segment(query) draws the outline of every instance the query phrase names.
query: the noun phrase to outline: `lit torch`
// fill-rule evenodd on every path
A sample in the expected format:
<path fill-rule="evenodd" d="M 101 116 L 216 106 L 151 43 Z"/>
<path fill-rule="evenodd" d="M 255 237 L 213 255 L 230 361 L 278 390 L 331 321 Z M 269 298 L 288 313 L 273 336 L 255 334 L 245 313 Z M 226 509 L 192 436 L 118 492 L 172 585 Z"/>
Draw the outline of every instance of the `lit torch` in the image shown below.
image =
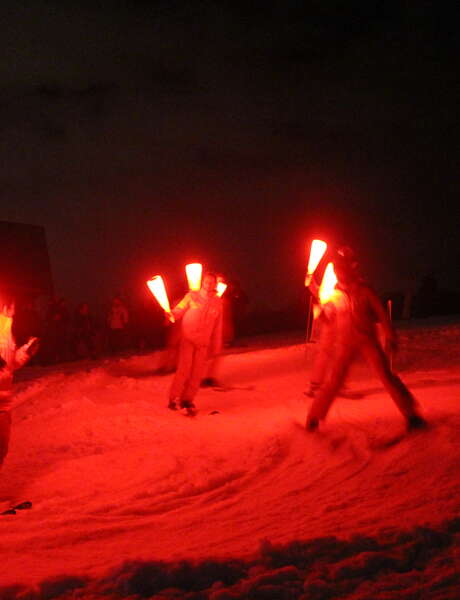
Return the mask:
<path fill-rule="evenodd" d="M 321 304 L 326 304 L 333 296 L 337 279 L 332 263 L 328 263 L 326 268 L 324 274 L 318 293 Z"/>
<path fill-rule="evenodd" d="M 158 275 L 153 277 L 153 278 L 146 282 L 151 292 L 163 310 L 164 310 L 171 322 L 175 322 L 174 316 L 171 311 L 170 304 L 162 277 Z"/>
<path fill-rule="evenodd" d="M 11 335 L 12 323 L 12 318 L 5 315 L 6 314 L 0 313 L 0 339 L 4 339 L 10 336 Z"/>
<path fill-rule="evenodd" d="M 325 253 L 327 248 L 327 244 L 323 241 L 315 239 L 311 244 L 309 259 L 307 269 L 307 273 L 305 279 L 305 286 L 307 287 L 310 285 L 312 277 L 321 259 Z"/>
<path fill-rule="evenodd" d="M 189 288 L 189 290 L 194 291 L 198 291 L 201 287 L 202 272 L 203 268 L 201 263 L 191 263 L 186 265 L 185 269 Z"/>
<path fill-rule="evenodd" d="M 325 253 L 328 245 L 323 241 L 315 239 L 311 244 L 306 276 L 305 277 L 305 287 L 309 287 L 312 281 L 313 275 L 318 265 Z M 306 340 L 308 343 L 311 339 L 313 325 L 313 318 L 315 317 L 313 309 L 312 296 L 309 294 L 309 299 L 307 315 L 307 329 Z"/>
<path fill-rule="evenodd" d="M 218 281 L 216 288 L 216 292 L 218 297 L 222 297 L 222 296 L 227 288 L 227 284 L 226 283 L 222 281 Z"/>

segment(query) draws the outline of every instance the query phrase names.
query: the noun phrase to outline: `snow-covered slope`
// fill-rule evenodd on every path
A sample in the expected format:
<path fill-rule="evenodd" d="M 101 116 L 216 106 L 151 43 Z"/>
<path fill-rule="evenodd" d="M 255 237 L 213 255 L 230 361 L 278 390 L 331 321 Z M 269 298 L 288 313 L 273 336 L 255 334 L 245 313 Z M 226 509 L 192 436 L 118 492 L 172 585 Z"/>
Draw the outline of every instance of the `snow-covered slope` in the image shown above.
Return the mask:
<path fill-rule="evenodd" d="M 221 599 L 246 597 L 301 598 L 344 597 L 355 598 L 453 598 L 459 561 L 460 435 L 459 395 L 460 387 L 460 327 L 450 326 L 403 330 L 401 351 L 396 363 L 432 425 L 428 431 L 407 436 L 400 414 L 365 365 L 358 364 L 351 375 L 350 387 L 366 392 L 362 400 L 338 398 L 322 431 L 309 435 L 302 429 L 309 401 L 303 394 L 315 345 L 287 344 L 224 356 L 220 376 L 229 388 L 225 391 L 201 390 L 197 399 L 199 414 L 193 420 L 165 408 L 170 378 L 152 374 L 160 357 L 156 354 L 48 369 L 26 368 L 17 386 L 10 453 L 0 474 L 0 506 L 31 499 L 34 509 L 0 517 L 0 598 L 94 598 L 111 593 L 113 597 L 152 597 L 167 588 L 176 588 L 176 597 Z M 397 591 L 381 593 L 389 587 L 388 572 L 397 582 Z M 273 596 L 263 595 L 266 587 L 273 586 Z M 422 595 L 404 596 L 408 589 Z"/>

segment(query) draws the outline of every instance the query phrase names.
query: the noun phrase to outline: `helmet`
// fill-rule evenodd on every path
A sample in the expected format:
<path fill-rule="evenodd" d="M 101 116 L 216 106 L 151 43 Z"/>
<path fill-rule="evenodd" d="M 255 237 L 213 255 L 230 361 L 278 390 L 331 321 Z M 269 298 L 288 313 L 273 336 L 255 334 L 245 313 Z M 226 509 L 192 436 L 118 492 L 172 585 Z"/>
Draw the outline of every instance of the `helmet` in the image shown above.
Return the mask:
<path fill-rule="evenodd" d="M 356 262 L 356 258 L 355 254 L 353 250 L 350 246 L 344 245 L 337 247 L 337 254 L 345 260 L 351 263 Z"/>
<path fill-rule="evenodd" d="M 344 245 L 338 247 L 335 252 L 335 255 L 333 259 L 334 268 L 339 279 L 355 279 L 359 276 L 357 272 L 358 264 L 355 254 L 351 247 Z"/>

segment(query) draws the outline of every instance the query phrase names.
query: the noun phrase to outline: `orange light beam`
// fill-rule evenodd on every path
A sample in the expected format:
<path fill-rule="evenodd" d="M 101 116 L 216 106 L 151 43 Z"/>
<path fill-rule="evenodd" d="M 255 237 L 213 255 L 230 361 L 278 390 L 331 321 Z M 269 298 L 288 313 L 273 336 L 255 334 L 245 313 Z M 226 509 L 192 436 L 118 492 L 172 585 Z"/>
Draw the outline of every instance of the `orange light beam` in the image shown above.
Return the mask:
<path fill-rule="evenodd" d="M 318 294 L 321 304 L 327 303 L 333 296 L 337 279 L 332 263 L 328 263 L 324 273 L 323 279 L 320 286 Z"/>
<path fill-rule="evenodd" d="M 151 279 L 146 282 L 147 285 L 160 306 L 164 310 L 171 322 L 175 322 L 174 316 L 171 311 L 170 305 L 163 279 L 160 275 L 156 275 Z"/>
<path fill-rule="evenodd" d="M 188 283 L 189 290 L 194 291 L 198 291 L 201 287 L 202 272 L 203 270 L 202 264 L 198 263 L 190 263 L 185 266 L 186 275 Z"/>
<path fill-rule="evenodd" d="M 222 297 L 223 294 L 227 288 L 227 284 L 225 282 L 221 281 L 219 281 L 216 286 L 217 294 L 218 297 Z"/>
<path fill-rule="evenodd" d="M 327 245 L 324 241 L 315 239 L 311 244 L 306 276 L 305 281 L 305 286 L 308 286 L 310 283 L 313 275 L 321 259 L 325 253 L 327 249 Z"/>

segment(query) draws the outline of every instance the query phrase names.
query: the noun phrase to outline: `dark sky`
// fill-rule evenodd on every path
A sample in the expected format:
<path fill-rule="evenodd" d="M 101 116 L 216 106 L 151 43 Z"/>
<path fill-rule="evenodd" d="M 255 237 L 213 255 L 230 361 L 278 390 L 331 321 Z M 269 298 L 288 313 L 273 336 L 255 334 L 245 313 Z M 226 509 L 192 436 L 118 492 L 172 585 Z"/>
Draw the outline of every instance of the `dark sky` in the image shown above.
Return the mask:
<path fill-rule="evenodd" d="M 400 288 L 434 270 L 442 285 L 460 288 L 458 240 L 459 153 L 458 14 L 433 2 L 265 2 L 238 9 L 234 2 L 103 2 L 50 2 L 6 2 L 0 10 L 2 33 L 0 40 L 1 98 L 1 219 L 46 226 L 56 290 L 71 300 L 104 301 L 121 288 L 132 292 L 157 271 L 166 275 L 172 288 L 180 279 L 186 260 L 202 259 L 208 267 L 240 279 L 254 301 L 278 307 L 287 305 L 301 293 L 305 263 L 305 243 L 315 234 L 351 244 L 361 256 L 363 269 L 380 291 Z"/>

